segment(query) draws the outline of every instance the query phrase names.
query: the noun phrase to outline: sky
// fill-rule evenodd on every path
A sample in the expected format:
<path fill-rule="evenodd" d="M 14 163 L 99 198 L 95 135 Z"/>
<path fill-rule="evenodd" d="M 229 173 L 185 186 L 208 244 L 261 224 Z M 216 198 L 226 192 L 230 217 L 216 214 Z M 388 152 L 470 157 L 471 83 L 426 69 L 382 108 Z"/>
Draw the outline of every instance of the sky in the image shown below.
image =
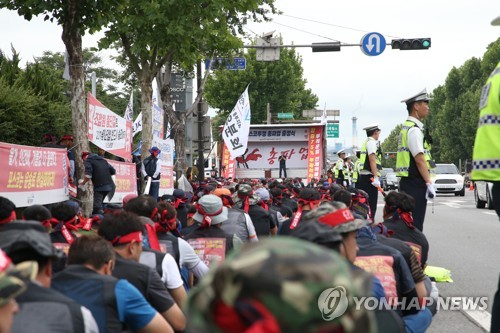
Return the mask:
<path fill-rule="evenodd" d="M 381 55 L 371 57 L 362 53 L 359 46 L 342 47 L 340 52 L 313 53 L 310 48 L 296 48 L 303 60 L 304 75 L 307 85 L 319 98 L 318 109 L 340 109 L 340 142 L 352 147 L 352 117 L 357 116 L 358 147 L 365 138 L 363 127 L 377 122 L 382 129 L 381 142 L 385 139 L 396 125 L 403 122 L 407 115 L 406 106 L 400 102 L 426 88 L 428 92 L 445 83 L 446 77 L 452 67 L 458 67 L 472 57 L 482 57 L 488 45 L 500 37 L 500 27 L 491 26 L 491 21 L 500 14 L 500 7 L 495 0 L 477 0 L 473 2 L 466 0 L 430 0 L 412 1 L 390 0 L 369 1 L 295 0 L 276 0 L 276 7 L 284 14 L 273 16 L 273 22 L 248 24 L 246 32 L 252 35 L 259 35 L 275 30 L 274 36 L 281 36 L 286 44 L 300 45 L 337 40 L 349 44 L 359 44 L 362 37 L 369 32 L 377 32 L 383 35 L 389 44 L 392 39 L 405 38 L 430 37 L 432 41 L 430 50 L 406 51 L 392 50 L 390 44 Z M 62 29 L 55 24 L 36 18 L 29 22 L 20 17 L 14 12 L 2 9 L 0 13 L 0 49 L 10 55 L 10 44 L 20 53 L 23 63 L 41 55 L 46 50 L 63 53 L 65 47 L 60 38 Z M 83 47 L 96 46 L 99 36 L 84 36 Z M 113 61 L 104 55 L 102 66 L 114 67 Z"/>

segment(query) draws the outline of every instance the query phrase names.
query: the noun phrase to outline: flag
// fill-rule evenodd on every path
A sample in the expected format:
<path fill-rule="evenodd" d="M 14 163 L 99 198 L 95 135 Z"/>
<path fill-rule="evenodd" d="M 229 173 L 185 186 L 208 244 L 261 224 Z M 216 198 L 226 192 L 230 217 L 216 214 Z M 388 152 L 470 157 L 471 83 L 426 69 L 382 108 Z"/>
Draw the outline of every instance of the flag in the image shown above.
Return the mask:
<path fill-rule="evenodd" d="M 327 124 L 327 117 L 326 102 L 325 105 L 322 115 L 321 120 L 321 124 L 324 125 L 322 124 Z"/>
<path fill-rule="evenodd" d="M 142 111 L 137 117 L 133 124 L 133 137 L 137 134 L 142 131 Z"/>
<path fill-rule="evenodd" d="M 132 90 L 129 102 L 124 113 L 124 119 L 132 121 L 133 119 L 133 92 Z"/>
<path fill-rule="evenodd" d="M 251 111 L 248 90 L 248 85 L 247 87 L 238 100 L 232 111 L 226 120 L 223 130 L 222 136 L 232 158 L 238 157 L 244 154 L 247 148 L 250 125 Z"/>
<path fill-rule="evenodd" d="M 69 58 L 67 50 L 65 50 L 64 59 L 65 65 L 64 72 L 62 77 L 66 80 L 70 80 L 69 67 Z"/>

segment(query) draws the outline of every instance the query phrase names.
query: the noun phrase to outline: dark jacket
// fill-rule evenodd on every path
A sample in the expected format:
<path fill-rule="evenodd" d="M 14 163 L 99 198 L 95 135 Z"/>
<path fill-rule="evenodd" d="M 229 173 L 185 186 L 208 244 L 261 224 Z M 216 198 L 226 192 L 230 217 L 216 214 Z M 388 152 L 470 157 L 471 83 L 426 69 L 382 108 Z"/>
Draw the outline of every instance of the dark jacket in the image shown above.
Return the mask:
<path fill-rule="evenodd" d="M 115 186 L 111 176 L 115 174 L 116 170 L 102 157 L 92 153 L 84 160 L 85 174 L 87 176 L 91 176 L 94 190 L 99 191 L 111 191 Z"/>

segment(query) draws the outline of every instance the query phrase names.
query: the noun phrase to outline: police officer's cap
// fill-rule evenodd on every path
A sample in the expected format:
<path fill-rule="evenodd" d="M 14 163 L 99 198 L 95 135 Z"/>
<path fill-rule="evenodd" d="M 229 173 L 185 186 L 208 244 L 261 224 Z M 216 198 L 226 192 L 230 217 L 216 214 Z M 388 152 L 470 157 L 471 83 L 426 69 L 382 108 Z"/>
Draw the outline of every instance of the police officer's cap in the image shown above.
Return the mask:
<path fill-rule="evenodd" d="M 426 89 L 424 89 L 415 95 L 409 98 L 405 99 L 401 101 L 403 103 L 410 104 L 414 102 L 423 101 L 428 101 L 432 99 L 428 95 Z"/>
<path fill-rule="evenodd" d="M 378 123 L 373 123 L 375 124 L 371 124 L 363 128 L 363 130 L 369 132 L 367 131 L 372 131 L 377 130 L 381 131 L 381 129 L 379 127 Z"/>
<path fill-rule="evenodd" d="M 337 154 L 339 157 L 341 154 L 345 154 L 345 149 L 342 149 L 338 151 Z"/>

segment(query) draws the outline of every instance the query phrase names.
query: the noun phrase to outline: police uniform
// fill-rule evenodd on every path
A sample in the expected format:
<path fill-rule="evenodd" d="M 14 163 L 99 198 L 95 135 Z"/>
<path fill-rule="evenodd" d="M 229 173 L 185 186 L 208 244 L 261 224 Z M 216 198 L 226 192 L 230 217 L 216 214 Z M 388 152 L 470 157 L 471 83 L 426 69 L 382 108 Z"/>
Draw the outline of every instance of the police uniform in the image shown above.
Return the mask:
<path fill-rule="evenodd" d="M 500 61 L 489 77 L 481 92 L 479 110 L 480 108 L 479 121 L 475 141 L 473 153 L 473 166 L 471 176 L 472 180 L 483 180 L 495 183 L 492 190 L 494 206 L 499 217 L 500 217 Z"/>
<path fill-rule="evenodd" d="M 337 152 L 337 154 L 339 158 L 336 162 L 333 168 L 334 174 L 335 180 L 336 178 L 336 183 L 340 185 L 344 185 L 343 183 L 345 179 L 344 170 L 344 159 L 340 157 L 341 154 L 345 154 L 344 149 L 342 149 Z"/>
<path fill-rule="evenodd" d="M 377 209 L 378 191 L 379 182 L 378 184 L 379 171 L 382 168 L 381 163 L 381 152 L 377 141 L 371 136 L 366 139 L 361 148 L 359 163 L 359 174 L 356 185 L 356 188 L 363 190 L 368 194 L 369 205 L 370 205 L 371 216 L 374 220 Z M 377 174 L 373 174 L 369 161 L 369 155 L 375 154 L 377 170 Z M 376 130 L 380 130 L 377 124 L 372 124 L 362 129 L 368 132 L 366 133 Z"/>
<path fill-rule="evenodd" d="M 413 116 L 409 116 L 403 125 L 399 136 L 396 165 L 396 175 L 401 178 L 399 185 L 399 190 L 407 193 L 415 199 L 415 206 L 413 212 L 414 226 L 423 232 L 423 226 L 427 204 L 427 200 L 426 195 L 428 191 L 428 185 L 418 169 L 415 158 L 418 154 L 423 153 L 428 169 L 432 169 L 435 165 L 430 154 L 430 137 L 424 136 L 424 126 L 422 122 Z M 426 89 L 413 96 L 401 102 L 409 105 L 416 102 L 432 100 L 427 94 Z"/>

